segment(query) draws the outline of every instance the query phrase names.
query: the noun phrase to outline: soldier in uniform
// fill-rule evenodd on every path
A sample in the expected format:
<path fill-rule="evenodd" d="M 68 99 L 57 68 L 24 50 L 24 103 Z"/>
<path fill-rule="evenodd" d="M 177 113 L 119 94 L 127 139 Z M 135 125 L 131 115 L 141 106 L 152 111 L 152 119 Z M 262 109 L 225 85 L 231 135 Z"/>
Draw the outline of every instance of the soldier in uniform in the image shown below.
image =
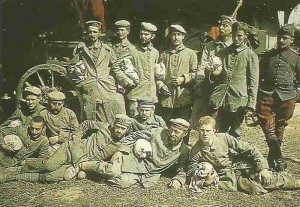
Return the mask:
<path fill-rule="evenodd" d="M 45 132 L 45 120 L 40 116 L 34 116 L 27 128 L 22 126 L 11 129 L 5 129 L 1 130 L 0 135 L 0 182 L 4 182 L 12 180 L 16 178 L 15 176 L 21 171 L 24 160 L 32 159 L 35 161 L 40 160 L 42 161 L 48 159 L 48 150 L 49 144 L 48 137 L 44 136 Z M 5 142 L 5 139 L 13 135 L 18 137 L 16 139 L 12 139 L 8 142 Z"/>
<path fill-rule="evenodd" d="M 48 108 L 42 111 L 41 112 L 41 116 L 45 119 L 47 128 L 47 134 L 51 146 L 55 151 L 59 146 L 60 144 L 70 139 L 70 135 L 79 125 L 76 115 L 73 111 L 65 107 L 64 108 L 65 95 L 61 92 L 57 91 L 53 91 L 48 94 Z"/>
<path fill-rule="evenodd" d="M 139 44 L 135 46 L 135 50 L 132 51 L 132 60 L 133 64 L 137 71 L 139 78 L 139 83 L 127 93 L 127 102 L 129 114 L 132 118 L 138 114 L 137 109 L 137 100 L 141 99 L 150 101 L 151 102 L 157 103 L 156 86 L 154 71 L 155 64 L 158 62 L 159 57 L 159 53 L 153 46 L 151 42 L 154 39 L 157 28 L 156 26 L 150 23 L 142 22 L 140 30 L 140 40 Z"/>
<path fill-rule="evenodd" d="M 202 55 L 199 61 L 197 76 L 197 81 L 195 84 L 195 92 L 196 96 L 192 110 L 191 118 L 190 122 L 191 124 L 191 128 L 196 128 L 199 118 L 206 115 L 213 115 L 214 111 L 209 105 L 209 100 L 212 93 L 213 87 L 214 89 L 215 78 L 220 74 L 221 70 L 215 69 L 213 63 L 213 59 L 219 51 L 224 49 L 232 44 L 232 24 L 236 21 L 232 16 L 221 15 L 219 22 L 220 33 L 217 39 L 210 42 L 206 44 L 203 50 Z"/>
<path fill-rule="evenodd" d="M 134 49 L 134 45 L 128 40 L 128 36 L 130 33 L 130 22 L 129 22 L 126 20 L 118 20 L 120 21 L 116 21 L 114 25 L 115 25 L 116 29 L 117 39 L 118 37 L 117 43 L 113 45 L 113 50 L 114 50 L 117 57 L 117 58 L 124 57 L 129 55 L 129 56 L 131 55 L 131 51 Z"/>
<path fill-rule="evenodd" d="M 47 160 L 43 162 L 27 163 L 26 167 L 30 172 L 38 172 L 31 175 L 37 177 L 37 181 L 43 181 L 38 179 L 47 177 L 47 181 L 58 181 L 65 178 L 66 173 L 66 169 L 73 169 L 72 176 L 67 175 L 69 179 L 74 178 L 79 171 L 79 162 L 81 166 L 81 170 L 85 170 L 91 168 L 93 165 L 94 161 L 107 161 L 117 152 L 120 145 L 120 140 L 129 134 L 132 120 L 131 118 L 124 114 L 117 114 L 115 117 L 115 121 L 113 125 L 106 123 L 88 120 L 81 123 L 79 127 L 73 135 L 73 140 L 63 143 Z M 47 174 L 47 176 L 39 176 L 38 174 Z"/>
<path fill-rule="evenodd" d="M 125 113 L 125 105 L 123 96 L 117 92 L 116 84 L 116 80 L 123 80 L 124 75 L 118 68 L 112 67 L 116 60 L 116 56 L 112 48 L 111 48 L 98 39 L 101 35 L 101 23 L 96 21 L 89 21 L 85 24 L 87 36 L 86 41 L 78 44 L 74 51 L 74 57 L 71 63 L 78 63 L 83 62 L 84 66 L 84 79 L 77 83 L 77 87 L 82 91 L 83 99 L 84 111 L 88 120 L 99 120 L 105 122 L 113 123 L 115 115 L 119 113 Z"/>
<path fill-rule="evenodd" d="M 145 159 L 141 162 L 136 159 L 132 159 L 135 155 L 134 155 L 131 147 L 126 147 L 126 138 L 123 142 L 123 145 L 121 145 L 118 152 L 113 156 L 112 161 L 119 159 L 124 157 L 120 174 L 109 179 L 108 183 L 115 186 L 126 188 L 138 184 L 146 188 L 156 185 L 163 172 L 169 170 L 176 174 L 171 180 L 168 187 L 175 188 L 183 187 L 186 181 L 186 172 L 187 168 L 189 151 L 187 147 L 183 142 L 183 138 L 188 134 L 189 123 L 183 119 L 178 118 L 171 120 L 171 125 L 169 129 L 163 128 L 159 128 L 151 133 L 150 137 L 146 138 L 150 141 L 152 149 L 152 155 Z M 98 172 L 103 172 L 103 167 L 108 166 L 100 162 L 94 163 L 94 165 L 91 169 Z M 119 172 L 113 172 L 113 174 L 117 174 Z"/>
<path fill-rule="evenodd" d="M 155 110 L 155 103 L 153 102 L 142 100 L 138 100 L 138 105 L 137 112 L 138 110 L 138 115 L 133 118 L 137 121 L 137 122 L 147 126 L 159 127 L 166 128 L 166 124 L 164 120 L 159 116 L 154 114 Z"/>
<path fill-rule="evenodd" d="M 267 143 L 269 147 L 268 161 L 271 167 L 277 171 L 283 171 L 286 167 L 280 148 L 283 140 L 284 132 L 285 127 L 289 124 L 287 122 L 292 116 L 294 111 L 296 98 L 300 87 L 300 57 L 291 49 L 291 45 L 294 39 L 294 30 L 293 25 L 285 25 L 278 31 L 277 42 L 277 48 L 269 51 L 262 58 L 260 64 L 260 80 L 259 91 L 258 106 L 259 122 L 265 135 Z"/>
<path fill-rule="evenodd" d="M 166 77 L 164 81 L 157 81 L 158 90 L 160 95 L 161 113 L 164 120 L 168 121 L 172 118 L 179 117 L 184 119 L 189 120 L 191 112 L 192 98 L 192 94 L 191 89 L 194 87 L 192 86 L 196 75 L 197 65 L 197 57 L 196 52 L 188 48 L 183 44 L 183 40 L 186 33 L 185 29 L 179 25 L 170 25 L 170 32 L 171 48 L 163 52 L 160 57 L 160 61 L 164 63 L 166 67 Z"/>
<path fill-rule="evenodd" d="M 190 157 L 191 162 L 189 171 L 192 171 L 193 167 L 194 166 L 201 162 L 207 162 L 211 163 L 218 174 L 220 178 L 220 188 L 225 190 L 232 191 L 242 190 L 248 193 L 258 194 L 265 193 L 269 190 L 282 189 L 296 189 L 300 188 L 300 180 L 293 177 L 286 173 L 279 174 L 277 173 L 273 173 L 268 170 L 268 164 L 258 148 L 246 142 L 237 139 L 227 133 L 216 133 L 216 123 L 215 119 L 209 116 L 204 116 L 199 121 L 198 129 L 199 135 L 199 139 L 198 141 L 191 150 Z M 244 164 L 247 163 L 247 166 L 243 165 L 235 165 L 236 161 L 234 157 L 239 158 Z M 235 170 L 241 169 L 239 177 L 235 172 Z M 248 170 L 243 171 L 243 168 Z"/>
<path fill-rule="evenodd" d="M 238 139 L 240 136 L 240 127 L 244 119 L 245 113 L 250 113 L 255 110 L 258 86 L 259 74 L 259 66 L 258 57 L 247 45 L 247 40 L 248 28 L 247 24 L 241 22 L 237 22 L 232 25 L 233 44 L 218 53 L 222 61 L 222 71 L 218 76 L 210 100 L 211 106 L 218 111 L 217 118 L 217 123 L 219 132 L 227 132 Z"/>
<path fill-rule="evenodd" d="M 23 94 L 24 99 L 24 103 L 25 104 L 21 103 L 20 108 L 18 108 L 8 120 L 3 123 L 1 127 L 5 127 L 10 126 L 8 127 L 13 127 L 23 124 L 21 125 L 27 126 L 31 123 L 31 119 L 36 116 L 40 115 L 41 110 L 45 109 L 44 108 L 39 102 L 40 100 L 41 90 L 38 88 L 34 86 L 29 86 L 24 89 Z"/>

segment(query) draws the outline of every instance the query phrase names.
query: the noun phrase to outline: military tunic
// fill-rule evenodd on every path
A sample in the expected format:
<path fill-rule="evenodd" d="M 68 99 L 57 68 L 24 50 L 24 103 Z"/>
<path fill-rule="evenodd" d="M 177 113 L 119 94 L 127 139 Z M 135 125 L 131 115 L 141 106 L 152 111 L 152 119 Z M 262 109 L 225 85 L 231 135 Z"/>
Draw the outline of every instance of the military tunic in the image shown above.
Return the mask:
<path fill-rule="evenodd" d="M 195 98 L 192 110 L 191 119 L 190 118 L 191 128 L 195 129 L 200 118 L 206 115 L 213 115 L 214 111 L 209 105 L 209 101 L 212 91 L 215 86 L 215 79 L 214 75 L 208 72 L 205 67 L 205 63 L 209 61 L 212 57 L 217 56 L 217 53 L 232 44 L 232 39 L 230 38 L 223 42 L 219 39 L 210 42 L 206 44 L 203 50 L 201 58 L 199 61 L 199 63 L 196 80 L 195 87 Z"/>
<path fill-rule="evenodd" d="M 61 111 L 57 115 L 52 113 L 45 109 L 45 110 L 41 111 L 41 116 L 45 119 L 47 128 L 47 135 L 48 137 L 57 136 L 59 137 L 58 143 L 62 143 L 69 140 L 70 138 L 70 133 L 74 131 L 79 125 L 76 115 L 73 111 L 65 107 L 63 107 Z"/>
<path fill-rule="evenodd" d="M 155 79 L 154 72 L 155 63 L 157 63 L 159 58 L 159 52 L 154 48 L 152 44 L 148 45 L 150 46 L 144 47 L 137 45 L 133 51 L 132 49 L 132 62 L 134 66 L 137 70 L 139 77 L 139 82 L 137 86 L 136 86 L 128 92 L 127 97 L 129 101 L 129 109 L 131 117 L 137 115 L 137 100 L 147 100 L 155 103 L 158 101 L 156 93 L 156 83 Z"/>
<path fill-rule="evenodd" d="M 240 137 L 240 127 L 244 118 L 244 108 L 246 107 L 254 110 L 256 105 L 257 92 L 258 88 L 259 74 L 258 56 L 248 47 L 246 45 L 236 48 L 232 45 L 219 52 L 219 55 L 222 60 L 223 69 L 217 80 L 210 99 L 210 104 L 214 109 L 218 109 L 217 121 L 218 123 L 220 132 L 227 132 L 230 128 L 229 134 L 230 134 L 236 137 Z"/>
<path fill-rule="evenodd" d="M 81 60 L 84 61 L 86 70 L 86 79 L 79 83 L 78 83 L 77 87 L 81 90 L 84 102 L 84 109 L 87 119 L 92 120 L 98 119 L 105 122 L 113 123 L 115 115 L 119 113 L 125 113 L 124 99 L 122 95 L 117 92 L 115 79 L 118 81 L 124 82 L 125 76 L 121 71 L 121 70 L 115 67 L 108 67 L 115 62 L 116 56 L 112 48 L 105 44 L 99 41 L 97 41 L 93 46 L 87 47 L 83 42 L 78 45 L 74 52 L 74 57 L 72 62 L 75 63 Z"/>
<path fill-rule="evenodd" d="M 171 96 L 167 97 L 160 97 L 160 101 L 164 111 L 163 116 L 164 120 L 168 120 L 171 118 L 176 118 L 180 117 L 189 120 L 191 103 L 193 103 L 192 99 L 193 95 L 191 90 L 192 90 L 193 81 L 195 80 L 197 68 L 197 57 L 196 52 L 184 46 L 177 49 L 169 49 L 163 52 L 160 57 L 160 61 L 164 63 L 166 67 L 166 76 L 164 81 L 157 81 L 158 90 L 160 90 L 165 84 L 171 93 Z M 184 77 L 184 82 L 181 86 L 175 87 L 171 85 L 171 80 L 178 77 Z M 167 109 L 172 109 L 170 110 L 167 113 Z"/>

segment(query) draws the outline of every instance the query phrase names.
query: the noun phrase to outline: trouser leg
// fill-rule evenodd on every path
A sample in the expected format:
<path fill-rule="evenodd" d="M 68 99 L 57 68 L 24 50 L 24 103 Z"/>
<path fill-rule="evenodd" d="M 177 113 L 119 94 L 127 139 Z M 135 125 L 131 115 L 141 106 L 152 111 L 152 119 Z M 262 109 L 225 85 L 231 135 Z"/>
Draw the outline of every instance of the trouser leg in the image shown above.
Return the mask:
<path fill-rule="evenodd" d="M 239 139 L 240 139 L 241 135 L 241 126 L 243 122 L 244 118 L 244 110 L 241 108 L 240 108 L 235 112 L 231 112 L 230 115 L 230 127 L 229 134 Z"/>
<path fill-rule="evenodd" d="M 285 128 L 288 124 L 288 122 L 287 122 L 293 115 L 295 107 L 295 99 L 291 99 L 291 100 L 284 101 L 278 100 L 275 108 L 274 109 L 276 115 L 275 118 L 275 133 L 278 139 L 283 139 L 284 130 Z"/>
<path fill-rule="evenodd" d="M 194 103 L 192 108 L 191 117 L 189 121 L 192 129 L 196 129 L 198 124 L 199 119 L 204 116 L 208 115 L 212 115 L 210 113 L 211 110 L 209 104 L 209 97 L 203 96 L 204 97 L 199 97 L 195 98 Z"/>
<path fill-rule="evenodd" d="M 141 185 L 145 188 L 149 188 L 157 184 L 161 176 L 161 174 L 144 174 L 146 175 L 141 175 L 141 181 L 140 179 Z"/>
<path fill-rule="evenodd" d="M 218 172 L 218 174 L 220 178 L 220 189 L 222 189 L 228 191 L 237 191 L 237 179 L 234 170 L 233 170 L 227 169 L 229 170 L 226 170 Z"/>
<path fill-rule="evenodd" d="M 300 179 L 296 178 L 291 174 L 286 172 L 280 172 L 278 173 L 273 173 L 273 177 L 271 182 L 269 185 L 265 185 L 264 188 L 270 191 L 273 190 L 285 190 L 300 189 Z"/>

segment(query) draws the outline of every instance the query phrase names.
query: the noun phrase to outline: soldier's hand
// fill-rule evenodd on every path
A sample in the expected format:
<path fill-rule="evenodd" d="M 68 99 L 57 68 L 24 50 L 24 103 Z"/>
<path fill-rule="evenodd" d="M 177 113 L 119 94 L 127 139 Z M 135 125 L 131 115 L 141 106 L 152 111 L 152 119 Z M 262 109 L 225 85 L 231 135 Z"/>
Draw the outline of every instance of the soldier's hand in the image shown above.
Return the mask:
<path fill-rule="evenodd" d="M 172 85 L 177 86 L 182 85 L 183 84 L 185 79 L 183 78 L 185 77 L 180 76 L 182 77 L 173 78 L 171 81 Z"/>
<path fill-rule="evenodd" d="M 11 121 L 8 126 L 8 127 L 13 128 L 17 127 L 22 125 L 21 121 L 18 119 L 17 120 Z"/>
<path fill-rule="evenodd" d="M 169 183 L 168 187 L 177 189 L 183 186 L 182 185 L 177 179 L 174 179 Z"/>
<path fill-rule="evenodd" d="M 58 142 L 59 138 L 58 136 L 53 136 L 49 138 L 49 143 L 52 145 L 56 144 Z"/>
<path fill-rule="evenodd" d="M 272 172 L 267 169 L 263 169 L 259 172 L 258 176 L 260 177 L 258 177 L 260 182 L 264 185 L 268 185 L 271 184 L 272 178 L 273 177 Z"/>

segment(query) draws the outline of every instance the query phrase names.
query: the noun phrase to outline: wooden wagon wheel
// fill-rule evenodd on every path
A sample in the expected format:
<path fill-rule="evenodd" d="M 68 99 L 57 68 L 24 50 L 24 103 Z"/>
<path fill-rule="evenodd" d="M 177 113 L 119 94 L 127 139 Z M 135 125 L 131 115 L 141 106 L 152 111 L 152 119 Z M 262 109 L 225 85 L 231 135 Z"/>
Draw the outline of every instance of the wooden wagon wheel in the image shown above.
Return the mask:
<path fill-rule="evenodd" d="M 38 87 L 42 90 L 41 101 L 41 105 L 46 105 L 48 98 L 48 93 L 54 90 L 58 90 L 62 92 L 66 95 L 66 106 L 71 109 L 76 113 L 79 120 L 82 121 L 83 119 L 83 106 L 82 97 L 79 91 L 75 86 L 71 79 L 67 76 L 67 71 L 64 67 L 54 64 L 40 64 L 42 65 L 37 65 L 31 68 L 23 75 L 18 84 L 16 92 L 16 98 L 17 106 L 19 107 L 23 100 L 22 93 L 25 87 L 32 85 Z"/>

